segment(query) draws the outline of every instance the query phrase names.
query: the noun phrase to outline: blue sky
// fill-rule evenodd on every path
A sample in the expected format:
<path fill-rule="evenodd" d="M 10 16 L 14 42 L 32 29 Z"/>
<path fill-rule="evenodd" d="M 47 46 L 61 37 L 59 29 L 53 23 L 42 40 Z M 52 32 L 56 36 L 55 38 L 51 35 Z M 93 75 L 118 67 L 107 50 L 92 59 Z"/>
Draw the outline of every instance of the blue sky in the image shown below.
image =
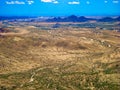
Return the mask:
<path fill-rule="evenodd" d="M 65 16 L 72 15 L 87 16 L 111 16 L 120 15 L 120 0 L 0 0 L 0 16 Z"/>

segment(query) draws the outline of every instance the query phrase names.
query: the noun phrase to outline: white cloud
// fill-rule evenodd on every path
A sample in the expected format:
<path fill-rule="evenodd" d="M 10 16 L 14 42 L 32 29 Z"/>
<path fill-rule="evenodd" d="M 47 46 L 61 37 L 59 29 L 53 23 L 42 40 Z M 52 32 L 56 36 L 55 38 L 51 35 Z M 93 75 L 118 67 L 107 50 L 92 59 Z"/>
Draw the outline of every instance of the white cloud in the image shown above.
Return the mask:
<path fill-rule="evenodd" d="M 29 5 L 30 5 L 34 3 L 34 1 L 30 0 L 32 1 L 27 1 Z"/>
<path fill-rule="evenodd" d="M 58 4 L 57 3 L 59 2 L 56 0 L 41 0 L 41 2 L 50 3 Z"/>
<path fill-rule="evenodd" d="M 4 3 L 9 4 L 25 4 L 25 2 L 21 1 L 7 1 Z"/>
<path fill-rule="evenodd" d="M 113 0 L 113 4 L 114 3 L 116 4 L 120 2 L 117 0 Z"/>
<path fill-rule="evenodd" d="M 105 0 L 104 3 L 109 3 L 107 2 L 109 1 Z"/>
<path fill-rule="evenodd" d="M 41 0 L 41 2 L 52 2 L 54 0 Z"/>
<path fill-rule="evenodd" d="M 56 4 L 59 2 L 57 1 L 52 2 Z"/>
<path fill-rule="evenodd" d="M 68 2 L 68 4 L 80 4 L 80 2 L 76 1 L 71 1 L 73 2 Z"/>
<path fill-rule="evenodd" d="M 88 2 L 87 0 L 86 4 L 90 4 L 89 0 Z"/>

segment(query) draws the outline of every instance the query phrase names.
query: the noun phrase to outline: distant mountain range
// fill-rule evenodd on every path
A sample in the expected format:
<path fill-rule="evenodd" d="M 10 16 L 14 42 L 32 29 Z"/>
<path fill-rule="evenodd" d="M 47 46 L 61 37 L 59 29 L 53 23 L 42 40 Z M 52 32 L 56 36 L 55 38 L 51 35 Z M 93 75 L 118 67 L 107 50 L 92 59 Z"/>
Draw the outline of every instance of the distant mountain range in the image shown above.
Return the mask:
<path fill-rule="evenodd" d="M 83 16 L 80 17 L 73 15 L 70 16 L 62 18 L 60 17 L 55 17 L 51 19 L 47 19 L 46 21 L 49 22 L 83 22 L 93 20 L 97 20 L 92 18 L 87 18 Z"/>
<path fill-rule="evenodd" d="M 104 17 L 99 19 L 97 18 L 92 18 L 88 17 L 90 18 L 84 16 L 80 16 L 79 18 L 79 16 L 71 15 L 72 16 L 64 17 L 46 17 L 48 18 L 44 17 L 40 18 L 36 17 L 32 17 L 22 16 L 14 16 L 10 17 L 4 16 L 0 16 L 0 20 L 6 20 L 17 21 L 19 19 L 23 19 L 20 21 L 24 20 L 22 21 L 29 21 L 34 22 L 35 21 L 40 22 L 38 21 L 43 22 L 81 22 L 92 21 L 105 22 L 109 22 L 120 21 L 120 16 L 116 17 L 117 18 L 109 17 Z"/>
<path fill-rule="evenodd" d="M 100 19 L 93 18 L 89 18 L 82 16 L 80 16 L 80 17 L 73 15 L 63 18 L 59 17 L 55 18 L 57 17 L 55 17 L 51 19 L 48 19 L 45 21 L 50 22 L 84 22 L 94 20 L 94 21 L 103 22 L 107 22 L 120 21 L 120 16 L 119 16 L 116 18 L 109 17 L 105 17 Z"/>
<path fill-rule="evenodd" d="M 109 22 L 116 21 L 120 21 L 120 16 L 116 18 L 107 17 L 99 19 L 98 20 L 98 21 L 103 22 Z"/>

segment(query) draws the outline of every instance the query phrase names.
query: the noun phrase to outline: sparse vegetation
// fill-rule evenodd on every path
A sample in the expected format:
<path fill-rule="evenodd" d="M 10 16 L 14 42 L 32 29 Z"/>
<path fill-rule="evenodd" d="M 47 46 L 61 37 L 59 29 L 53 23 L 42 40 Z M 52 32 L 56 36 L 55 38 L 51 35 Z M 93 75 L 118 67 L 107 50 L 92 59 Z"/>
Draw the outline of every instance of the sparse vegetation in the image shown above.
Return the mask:
<path fill-rule="evenodd" d="M 52 28 L 55 23 L 52 24 L 48 23 L 42 23 L 44 24 L 37 23 L 43 28 L 29 26 L 17 27 L 17 33 L 16 30 L 16 26 L 12 26 L 14 27 L 12 31 L 6 32 L 7 34 L 3 34 L 0 31 L 0 86 L 0 90 L 119 90 L 120 88 L 120 61 L 119 62 L 120 56 L 120 38 L 115 36 L 119 36 L 120 32 L 113 31 L 107 30 L 102 30 L 94 28 L 86 28 L 64 27 L 65 23 L 58 25 L 63 25 L 63 27 Z M 9 35 L 8 33 L 12 33 L 11 32 L 15 34 Z M 48 30 L 42 30 L 47 29 Z"/>

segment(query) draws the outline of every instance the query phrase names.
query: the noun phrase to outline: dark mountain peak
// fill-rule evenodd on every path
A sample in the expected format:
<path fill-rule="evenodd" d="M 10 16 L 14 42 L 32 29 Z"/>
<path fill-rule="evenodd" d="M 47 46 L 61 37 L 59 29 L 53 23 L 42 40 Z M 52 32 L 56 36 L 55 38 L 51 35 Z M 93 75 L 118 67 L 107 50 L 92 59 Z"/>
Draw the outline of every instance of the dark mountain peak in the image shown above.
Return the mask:
<path fill-rule="evenodd" d="M 80 16 L 79 19 L 80 22 L 84 22 L 89 20 L 90 19 L 83 16 Z"/>
<path fill-rule="evenodd" d="M 110 17 L 109 17 L 105 17 L 102 19 L 114 19 Z"/>
<path fill-rule="evenodd" d="M 75 18 L 73 19 L 79 18 L 77 16 L 73 15 L 67 17 L 70 18 Z"/>
<path fill-rule="evenodd" d="M 86 17 L 85 16 L 81 16 L 78 18 L 82 18 L 86 19 Z"/>
<path fill-rule="evenodd" d="M 64 19 L 65 22 L 77 22 L 78 21 L 78 17 L 74 15 L 70 15 L 72 16 L 69 16 L 65 18 Z"/>

